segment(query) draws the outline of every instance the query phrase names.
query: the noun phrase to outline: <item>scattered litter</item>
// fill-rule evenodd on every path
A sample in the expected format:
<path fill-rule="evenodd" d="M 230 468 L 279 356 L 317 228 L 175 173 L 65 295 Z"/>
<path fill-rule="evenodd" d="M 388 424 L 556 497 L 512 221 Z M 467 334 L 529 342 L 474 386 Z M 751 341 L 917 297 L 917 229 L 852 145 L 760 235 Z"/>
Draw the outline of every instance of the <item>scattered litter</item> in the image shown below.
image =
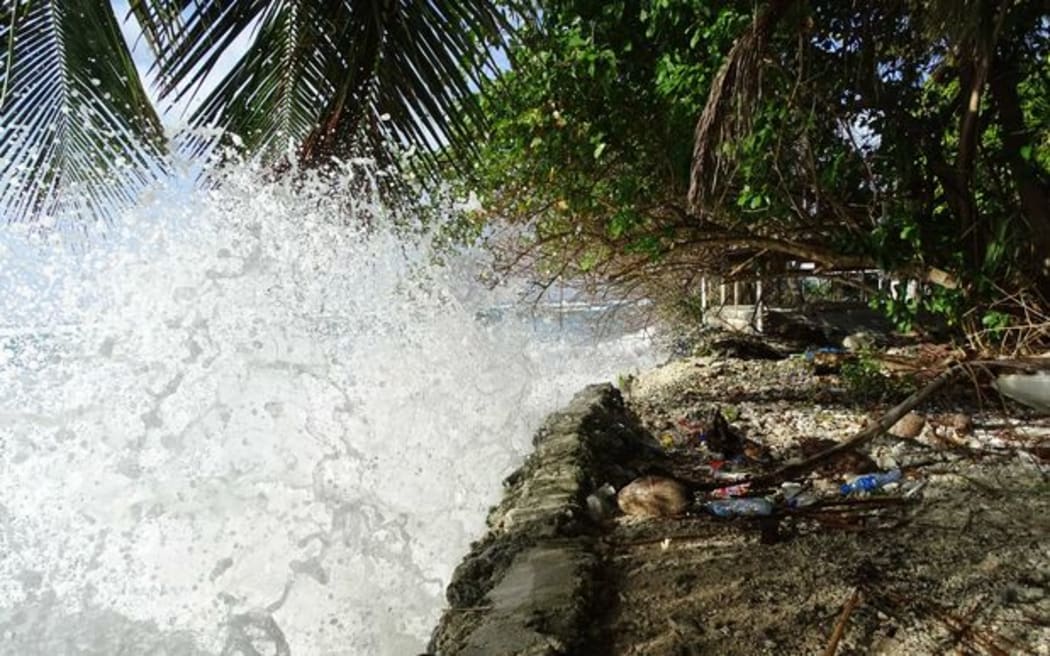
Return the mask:
<path fill-rule="evenodd" d="M 616 507 L 616 490 L 611 484 L 605 483 L 586 498 L 587 509 L 589 514 L 594 521 L 600 522 L 612 516 Z"/>
<path fill-rule="evenodd" d="M 927 485 L 928 481 L 922 480 L 924 481 L 908 481 L 901 486 L 902 498 L 909 499 L 916 497 Z"/>
<path fill-rule="evenodd" d="M 999 375 L 993 384 L 996 390 L 1006 396 L 1041 412 L 1050 412 L 1050 371 L 1042 371 L 1035 374 L 1013 374 Z"/>
<path fill-rule="evenodd" d="M 850 482 L 843 484 L 840 488 L 841 495 L 847 495 L 858 492 L 869 492 L 900 480 L 902 473 L 900 469 L 895 469 L 888 472 L 863 475 L 855 478 Z"/>
<path fill-rule="evenodd" d="M 699 649 L 705 653 L 941 653 L 952 648 L 983 653 L 1043 653 L 1048 642 L 1045 550 L 1032 549 L 1045 532 L 1050 461 L 1050 420 L 987 396 L 985 386 L 973 391 L 966 377 L 939 378 L 945 357 L 960 359 L 960 353 L 922 351 L 911 345 L 891 359 L 863 349 L 863 365 L 901 384 L 891 397 L 870 400 L 846 385 L 843 377 L 813 375 L 816 353 L 776 363 L 695 360 L 642 380 L 649 394 L 631 400 L 652 435 L 673 431 L 680 444 L 672 458 L 632 471 L 663 472 L 684 482 L 694 499 L 688 520 L 617 525 L 625 545 L 651 540 L 650 547 L 617 552 L 629 582 L 622 628 L 639 644 L 667 646 L 667 654 Z M 667 629 L 668 618 L 703 618 L 703 632 L 687 630 Z M 742 447 L 745 438 L 769 448 L 769 462 L 755 462 Z M 711 434 L 717 406 L 732 436 Z M 905 402 L 905 390 L 918 386 L 925 395 Z M 898 433 L 918 432 L 916 439 L 900 439 L 889 433 Z M 714 555 L 733 566 L 709 567 Z M 730 444 L 724 451 L 715 448 L 720 437 Z M 770 608 L 791 608 L 791 612 L 770 614 Z M 778 542 L 776 551 L 758 546 Z M 916 413 L 895 426 L 910 409 Z M 657 548 L 671 540 L 664 554 Z"/>
<path fill-rule="evenodd" d="M 710 494 L 711 497 L 718 499 L 722 499 L 745 496 L 751 487 L 750 483 L 742 483 L 713 490 Z"/>
<path fill-rule="evenodd" d="M 818 503 L 820 499 L 812 490 L 806 490 L 802 484 L 795 482 L 786 482 L 781 485 L 781 494 L 788 507 L 793 509 L 807 507 Z"/>
<path fill-rule="evenodd" d="M 724 461 L 717 461 L 720 463 L 718 467 L 711 466 L 712 476 L 716 481 L 724 481 L 729 482 L 742 481 L 748 479 L 751 475 L 750 473 L 743 471 L 726 471 L 722 468 L 724 465 Z"/>
<path fill-rule="evenodd" d="M 855 359 L 855 355 L 840 348 L 830 347 L 823 347 L 816 349 L 810 349 L 805 352 L 805 360 L 812 365 L 814 373 L 818 375 L 836 374 L 844 363 Z"/>
<path fill-rule="evenodd" d="M 804 508 L 812 506 L 818 503 L 820 500 L 815 494 L 807 492 L 796 495 L 788 500 L 788 508 Z"/>

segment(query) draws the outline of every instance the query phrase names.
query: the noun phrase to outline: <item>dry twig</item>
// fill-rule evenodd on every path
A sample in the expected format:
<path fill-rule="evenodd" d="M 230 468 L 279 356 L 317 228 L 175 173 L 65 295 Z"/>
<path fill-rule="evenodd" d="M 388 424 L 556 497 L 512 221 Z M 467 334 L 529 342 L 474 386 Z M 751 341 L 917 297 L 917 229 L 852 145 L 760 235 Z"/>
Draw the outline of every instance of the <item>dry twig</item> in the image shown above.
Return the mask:
<path fill-rule="evenodd" d="M 854 610 L 860 602 L 862 595 L 859 587 L 854 589 L 853 593 L 845 605 L 833 631 L 832 635 L 827 647 L 824 652 L 824 656 L 835 656 L 840 641 L 845 631 L 849 618 Z"/>

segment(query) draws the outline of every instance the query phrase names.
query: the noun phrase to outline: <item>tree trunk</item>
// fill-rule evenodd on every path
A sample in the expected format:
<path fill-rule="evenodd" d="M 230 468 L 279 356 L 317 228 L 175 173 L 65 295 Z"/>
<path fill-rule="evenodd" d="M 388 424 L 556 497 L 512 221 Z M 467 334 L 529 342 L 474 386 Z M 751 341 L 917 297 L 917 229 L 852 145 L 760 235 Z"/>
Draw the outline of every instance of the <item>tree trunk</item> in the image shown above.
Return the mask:
<path fill-rule="evenodd" d="M 966 238 L 970 245 L 969 251 L 971 267 L 980 267 L 988 242 L 987 227 L 978 212 L 973 186 L 973 176 L 980 131 L 980 106 L 988 75 L 989 63 L 987 56 L 977 55 L 973 62 L 961 68 L 959 82 L 964 94 L 962 98 L 958 148 L 955 166 L 955 174 L 958 187 L 957 217 L 960 224 L 960 234 Z"/>
<path fill-rule="evenodd" d="M 1007 62 L 1000 62 L 999 71 L 991 78 L 990 89 L 998 110 L 998 120 L 1001 127 L 1005 158 L 1009 166 L 1020 201 L 1022 211 L 1027 221 L 1032 242 L 1032 260 L 1030 269 L 1036 277 L 1041 291 L 1050 301 L 1050 187 L 1045 174 L 1033 163 L 1025 159 L 1022 153 L 1025 146 L 1033 146 L 1030 130 L 1026 127 L 1017 90 L 1019 74 L 1015 66 Z"/>

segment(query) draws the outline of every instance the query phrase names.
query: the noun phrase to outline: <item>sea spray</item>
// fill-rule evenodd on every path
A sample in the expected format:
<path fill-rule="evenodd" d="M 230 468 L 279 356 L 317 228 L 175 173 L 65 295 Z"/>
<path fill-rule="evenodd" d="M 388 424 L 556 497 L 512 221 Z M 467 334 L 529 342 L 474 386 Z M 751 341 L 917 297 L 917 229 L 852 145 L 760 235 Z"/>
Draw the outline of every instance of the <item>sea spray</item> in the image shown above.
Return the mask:
<path fill-rule="evenodd" d="M 373 197 L 347 199 L 320 187 L 263 182 L 243 168 L 209 191 L 161 190 L 109 229 L 107 238 L 71 248 L 5 235 L 1 245 L 3 331 L 0 335 L 0 654 L 291 654 L 295 656 L 417 653 L 437 617 L 453 565 L 483 530 L 484 513 L 499 495 L 499 482 L 523 457 L 540 420 L 581 386 L 651 362 L 645 340 L 622 339 L 587 345 L 542 334 L 520 321 L 480 321 L 477 316 L 513 296 L 513 288 L 491 291 L 476 283 L 477 263 L 463 255 L 437 268 L 428 240 L 385 228 L 391 216 Z"/>

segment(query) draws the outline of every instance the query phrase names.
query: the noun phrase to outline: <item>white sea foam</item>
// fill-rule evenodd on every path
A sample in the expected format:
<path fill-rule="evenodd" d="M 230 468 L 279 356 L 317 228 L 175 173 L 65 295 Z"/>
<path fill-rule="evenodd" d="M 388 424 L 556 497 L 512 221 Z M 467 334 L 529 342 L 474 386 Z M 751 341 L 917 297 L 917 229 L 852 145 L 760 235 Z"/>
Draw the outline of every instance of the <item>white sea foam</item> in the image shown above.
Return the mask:
<path fill-rule="evenodd" d="M 0 335 L 0 654 L 24 656 L 63 654 L 291 654 L 295 656 L 418 653 L 436 619 L 453 566 L 483 529 L 484 513 L 500 494 L 500 480 L 524 457 L 539 421 L 582 386 L 652 362 L 652 352 L 644 337 L 583 343 L 515 321 L 478 321 L 476 314 L 506 300 L 509 290 L 490 292 L 475 282 L 476 258 L 461 256 L 445 267 L 433 266 L 427 239 L 411 240 L 381 227 L 390 217 L 373 201 L 261 183 L 247 170 L 232 175 L 217 191 L 191 192 L 175 185 L 143 202 L 104 241 L 71 249 L 6 235 L 0 246 L 2 331 Z"/>

